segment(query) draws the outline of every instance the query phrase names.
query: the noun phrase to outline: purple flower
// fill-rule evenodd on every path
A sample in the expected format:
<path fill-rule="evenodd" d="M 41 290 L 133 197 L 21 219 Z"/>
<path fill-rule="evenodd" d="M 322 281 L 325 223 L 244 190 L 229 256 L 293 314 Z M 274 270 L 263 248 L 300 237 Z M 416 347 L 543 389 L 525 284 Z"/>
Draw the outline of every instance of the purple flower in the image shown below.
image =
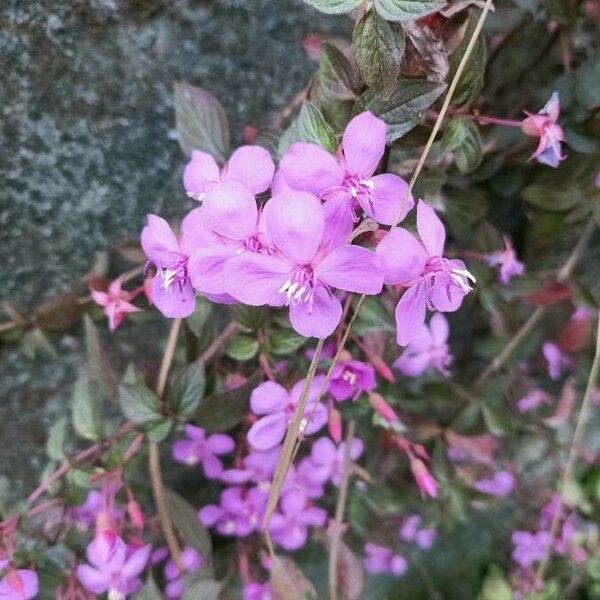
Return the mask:
<path fill-rule="evenodd" d="M 264 415 L 252 425 L 247 435 L 248 442 L 254 449 L 264 451 L 272 448 L 281 442 L 301 395 L 305 380 L 300 380 L 293 387 L 290 392 L 275 382 L 267 381 L 257 387 L 251 394 L 250 405 L 253 412 L 258 415 Z M 304 413 L 304 418 L 301 423 L 301 430 L 306 434 L 310 435 L 321 429 L 327 423 L 327 412 L 326 407 L 316 400 L 324 381 L 324 376 L 317 376 L 313 380 L 309 393 Z"/>
<path fill-rule="evenodd" d="M 440 313 L 435 313 L 431 318 L 429 326 L 423 323 L 400 357 L 394 362 L 394 367 L 406 376 L 413 377 L 418 377 L 430 368 L 434 368 L 444 376 L 448 376 L 449 372 L 447 368 L 451 363 L 452 359 L 447 342 L 449 334 L 449 327 L 446 318 Z"/>
<path fill-rule="evenodd" d="M 245 584 L 243 588 L 243 600 L 272 600 L 272 597 L 270 585 L 267 583 L 262 583 L 254 581 Z"/>
<path fill-rule="evenodd" d="M 242 182 L 252 193 L 257 194 L 265 191 L 270 187 L 274 172 L 274 165 L 270 155 L 266 149 L 260 146 L 242 146 L 234 152 L 221 171 L 211 155 L 198 150 L 193 150 L 190 159 L 183 172 L 183 182 L 185 190 L 188 196 L 196 200 L 201 201 L 209 190 L 215 189 L 219 183 L 231 181 Z"/>
<path fill-rule="evenodd" d="M 556 168 L 566 157 L 562 152 L 561 144 L 564 140 L 564 133 L 561 127 L 557 123 L 560 111 L 560 107 L 559 96 L 557 92 L 553 92 L 551 98 L 541 110 L 536 114 L 532 114 L 525 111 L 527 118 L 523 120 L 521 128 L 524 134 L 533 137 L 539 137 L 539 144 L 531 158 L 535 158 L 539 162 Z"/>
<path fill-rule="evenodd" d="M 499 497 L 504 497 L 511 493 L 514 487 L 514 475 L 508 471 L 502 470 L 495 473 L 491 479 L 483 479 L 476 481 L 473 485 L 474 489 L 484 494 Z"/>
<path fill-rule="evenodd" d="M 182 235 L 179 242 L 169 225 L 163 218 L 153 215 L 148 215 L 148 223 L 143 229 L 141 235 L 141 245 L 148 259 L 157 269 L 151 288 L 152 301 L 164 316 L 171 318 L 181 318 L 189 316 L 195 308 L 195 295 L 188 272 L 188 259 L 198 242 L 200 214 L 197 209 L 188 214 L 183 220 L 181 226 Z"/>
<path fill-rule="evenodd" d="M 269 304 L 275 306 L 288 305 L 291 324 L 298 333 L 307 337 L 325 338 L 334 331 L 341 318 L 342 310 L 340 302 L 333 293 L 333 288 L 365 294 L 379 294 L 383 284 L 383 271 L 375 254 L 360 246 L 341 244 L 334 230 L 326 226 L 323 208 L 315 196 L 305 192 L 295 192 L 273 198 L 264 206 L 266 230 L 275 250 L 272 255 L 246 252 L 228 261 L 225 271 L 229 294 L 241 302 L 255 306 Z"/>
<path fill-rule="evenodd" d="M 109 598 L 116 600 L 123 600 L 127 595 L 135 592 L 141 586 L 141 581 L 138 576 L 145 568 L 150 556 L 152 545 L 137 547 L 128 546 L 120 537 L 113 533 L 101 533 L 96 535 L 94 539 L 87 547 L 87 557 L 92 566 L 86 564 L 77 566 L 77 575 L 84 588 L 93 594 L 102 594 L 107 592 Z"/>
<path fill-rule="evenodd" d="M 267 501 L 268 495 L 257 487 L 246 490 L 240 487 L 230 487 L 221 492 L 220 505 L 208 505 L 202 508 L 199 513 L 199 519 L 206 527 L 215 527 L 219 534 L 225 536 L 246 537 L 260 527 Z"/>
<path fill-rule="evenodd" d="M 279 510 L 272 515 L 269 530 L 274 540 L 285 549 L 290 551 L 296 550 L 305 545 L 307 539 L 309 526 L 323 526 L 328 518 L 325 509 L 308 505 L 305 494 L 292 492 L 285 495 L 280 501 Z"/>
<path fill-rule="evenodd" d="M 251 481 L 255 483 L 261 488 L 268 489 L 272 475 L 274 474 L 281 452 L 281 446 L 276 446 L 264 451 L 252 451 L 242 460 L 244 468 L 238 469 L 234 468 L 223 471 L 221 475 L 221 480 L 229 484 L 237 485 Z"/>
<path fill-rule="evenodd" d="M 255 198 L 250 190 L 237 181 L 228 181 L 212 189 L 207 193 L 202 207 L 198 212 L 206 230 L 201 240 L 201 245 L 191 255 L 189 263 L 189 274 L 194 288 L 204 294 L 225 294 L 229 286 L 224 274 L 225 267 L 230 259 L 245 252 L 271 253 L 271 244 L 266 233 L 262 214 L 258 210 Z"/>
<path fill-rule="evenodd" d="M 431 548 L 437 536 L 437 531 L 432 528 L 419 529 L 421 522 L 421 517 L 418 515 L 409 515 L 404 521 L 400 529 L 399 534 L 400 538 L 406 542 L 415 542 L 420 549 L 427 550 Z"/>
<path fill-rule="evenodd" d="M 319 146 L 307 143 L 294 143 L 279 163 L 286 184 L 293 189 L 312 192 L 324 200 L 329 222 L 333 228 L 348 235 L 357 219 L 356 212 L 359 207 L 369 216 L 384 225 L 393 225 L 402 220 L 415 204 L 410 194 L 402 207 L 401 202 L 407 190 L 407 183 L 398 176 L 390 174 L 373 175 L 385 151 L 387 125 L 368 111 L 360 114 L 349 122 L 344 132 L 337 159 Z"/>
<path fill-rule="evenodd" d="M 335 366 L 329 386 L 329 391 L 334 398 L 339 402 L 351 398 L 355 401 L 361 393 L 365 391 L 370 391 L 376 387 L 375 373 L 372 365 L 355 360 L 349 360 L 347 361 L 342 361 Z"/>
<path fill-rule="evenodd" d="M 312 446 L 310 458 L 316 476 L 323 482 L 330 480 L 335 486 L 339 487 L 342 476 L 346 443 L 342 442 L 336 447 L 331 439 L 324 437 L 316 441 Z M 363 454 L 364 445 L 361 439 L 353 438 L 350 450 L 350 460 L 354 462 Z"/>
<path fill-rule="evenodd" d="M 531 566 L 534 562 L 543 560 L 550 545 L 551 537 L 549 531 L 541 531 L 535 534 L 524 531 L 515 531 L 512 535 L 512 542 L 514 546 L 512 557 L 515 562 L 524 567 Z"/>
<path fill-rule="evenodd" d="M 165 594 L 167 598 L 175 600 L 183 596 L 185 589 L 184 583 L 181 577 L 178 569 L 174 561 L 170 560 L 166 564 L 164 568 L 164 575 L 167 582 L 165 589 Z M 191 573 L 199 570 L 204 564 L 204 559 L 193 547 L 186 547 L 181 554 L 181 563 L 186 573 Z"/>
<path fill-rule="evenodd" d="M 431 527 L 426 529 L 422 529 L 417 532 L 415 538 L 415 542 L 420 549 L 424 550 L 428 550 L 431 548 L 437 537 L 437 531 Z"/>
<path fill-rule="evenodd" d="M 296 465 L 291 465 L 284 481 L 282 488 L 282 494 L 295 493 L 300 493 L 312 499 L 321 498 L 325 493 L 323 485 L 325 480 L 322 475 L 311 460 L 307 457 L 302 460 Z"/>
<path fill-rule="evenodd" d="M 406 559 L 402 556 L 394 553 L 391 549 L 371 543 L 366 543 L 364 547 L 365 555 L 363 562 L 366 571 L 371 574 L 377 574 L 390 573 L 396 576 L 400 576 L 404 574 L 408 567 Z"/>
<path fill-rule="evenodd" d="M 535 388 L 527 393 L 526 395 L 517 402 L 517 408 L 522 413 L 526 413 L 531 411 L 543 404 L 549 404 L 552 398 L 548 393 L 541 389 Z"/>
<path fill-rule="evenodd" d="M 566 356 L 554 342 L 546 342 L 543 344 L 542 351 L 543 355 L 547 363 L 548 373 L 549 377 L 553 380 L 558 380 L 561 376 L 564 368 L 572 366 L 572 363 L 568 356 Z"/>
<path fill-rule="evenodd" d="M 445 229 L 434 210 L 421 200 L 417 207 L 417 226 L 419 238 L 401 228 L 392 228 L 378 245 L 376 251 L 382 262 L 385 272 L 385 283 L 407 287 L 396 308 L 397 341 L 399 345 L 405 346 L 416 336 L 425 318 L 426 308 L 443 312 L 452 312 L 459 308 L 465 295 L 472 289 L 468 280 L 476 281 L 461 260 L 447 259 L 442 257 L 445 240 Z"/>
<path fill-rule="evenodd" d="M 35 571 L 26 569 L 9 569 L 5 576 L 0 581 L 0 598 L 3 600 L 30 600 L 37 596 L 39 587 L 38 576 Z"/>
<path fill-rule="evenodd" d="M 221 461 L 216 456 L 231 452 L 234 448 L 234 442 L 232 438 L 224 434 L 215 433 L 207 437 L 204 430 L 198 427 L 187 424 L 184 429 L 187 439 L 177 441 L 173 444 L 172 451 L 173 458 L 179 462 L 189 465 L 194 465 L 200 462 L 202 464 L 205 475 L 210 478 L 218 478 L 221 474 L 223 469 Z"/>
<path fill-rule="evenodd" d="M 484 256 L 485 263 L 492 267 L 499 267 L 499 279 L 501 283 L 506 285 L 513 277 L 522 275 L 525 269 L 524 265 L 517 259 L 515 251 L 510 240 L 507 236 L 503 236 L 505 245 L 505 249 L 501 251 L 497 251 L 492 254 Z"/>

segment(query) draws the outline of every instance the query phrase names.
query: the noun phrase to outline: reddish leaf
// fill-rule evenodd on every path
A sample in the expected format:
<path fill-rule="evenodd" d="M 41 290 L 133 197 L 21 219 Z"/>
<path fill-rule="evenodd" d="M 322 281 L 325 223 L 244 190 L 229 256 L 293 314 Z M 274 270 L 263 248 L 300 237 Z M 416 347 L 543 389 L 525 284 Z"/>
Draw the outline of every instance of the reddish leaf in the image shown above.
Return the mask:
<path fill-rule="evenodd" d="M 525 296 L 524 300 L 529 304 L 535 306 L 549 306 L 570 298 L 571 296 L 571 291 L 568 285 L 554 281 L 550 281 L 538 290 Z"/>

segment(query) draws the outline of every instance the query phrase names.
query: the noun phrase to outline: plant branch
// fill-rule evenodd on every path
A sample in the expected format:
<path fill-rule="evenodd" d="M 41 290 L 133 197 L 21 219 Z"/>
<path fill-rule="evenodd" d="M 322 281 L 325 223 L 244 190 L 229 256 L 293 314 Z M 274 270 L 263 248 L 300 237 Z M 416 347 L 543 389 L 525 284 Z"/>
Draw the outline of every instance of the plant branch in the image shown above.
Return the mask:
<path fill-rule="evenodd" d="M 335 519 L 332 527 L 328 567 L 329 595 L 329 600 L 337 600 L 337 588 L 338 556 L 342 531 L 342 526 L 349 484 L 350 476 L 352 472 L 351 447 L 354 438 L 355 428 L 355 423 L 352 419 L 349 424 L 345 442 L 341 480 L 335 510 Z"/>
<path fill-rule="evenodd" d="M 232 320 L 202 353 L 198 358 L 198 362 L 208 362 L 225 343 L 230 338 L 238 332 L 238 325 Z"/>

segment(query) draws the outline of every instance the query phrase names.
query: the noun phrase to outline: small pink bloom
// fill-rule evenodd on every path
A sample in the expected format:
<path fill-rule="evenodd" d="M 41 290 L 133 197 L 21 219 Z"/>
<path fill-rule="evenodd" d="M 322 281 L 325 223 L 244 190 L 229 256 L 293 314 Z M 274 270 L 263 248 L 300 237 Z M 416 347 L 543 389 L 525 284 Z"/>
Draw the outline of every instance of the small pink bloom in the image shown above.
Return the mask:
<path fill-rule="evenodd" d="M 375 392 L 370 392 L 368 395 L 369 402 L 371 406 L 379 416 L 389 422 L 399 421 L 398 417 L 393 409 L 381 395 Z"/>
<path fill-rule="evenodd" d="M 539 137 L 539 144 L 531 158 L 535 158 L 539 162 L 554 167 L 558 167 L 559 163 L 567 157 L 562 153 L 561 144 L 564 140 L 564 133 L 561 127 L 557 123 L 560 111 L 560 106 L 559 97 L 557 92 L 553 92 L 551 98 L 541 110 L 536 114 L 532 114 L 525 111 L 527 118 L 523 120 L 521 128 L 524 134 L 533 137 Z"/>
<path fill-rule="evenodd" d="M 376 384 L 374 369 L 372 365 L 355 360 L 340 361 L 334 368 L 329 386 L 329 391 L 335 400 L 341 401 L 351 398 L 355 401 L 361 393 L 365 391 L 369 391 L 375 388 Z"/>
<path fill-rule="evenodd" d="M 311 33 L 306 36 L 302 42 L 302 47 L 305 53 L 310 59 L 314 61 L 318 61 L 320 56 L 321 50 L 322 41 L 320 35 L 315 33 Z"/>
<path fill-rule="evenodd" d="M 389 548 L 371 543 L 366 543 L 364 547 L 365 555 L 363 562 L 364 567 L 367 572 L 371 574 L 380 574 L 389 573 L 399 577 L 404 574 L 408 567 L 407 561 L 403 556 L 396 554 Z"/>
<path fill-rule="evenodd" d="M 0 581 L 0 598 L 3 600 L 31 600 L 37 596 L 39 584 L 38 580 L 38 576 L 35 571 L 26 569 L 16 569 L 9 568 L 8 572 Z"/>
<path fill-rule="evenodd" d="M 189 465 L 193 465 L 201 463 L 205 474 L 208 478 L 218 478 L 223 471 L 223 467 L 218 455 L 230 453 L 234 448 L 234 441 L 230 436 L 223 434 L 217 433 L 207 436 L 204 430 L 198 427 L 189 424 L 185 426 L 184 431 L 187 439 L 177 441 L 173 444 L 172 451 L 173 458 L 179 462 Z"/>
<path fill-rule="evenodd" d="M 252 581 L 245 584 L 243 588 L 243 600 L 272 600 L 273 598 L 271 593 L 271 589 L 269 583 L 261 583 L 256 581 Z"/>
<path fill-rule="evenodd" d="M 343 442 L 336 446 L 329 438 L 323 437 L 316 441 L 313 445 L 311 451 L 310 459 L 315 473 L 323 483 L 329 480 L 338 488 L 342 477 L 346 444 Z M 364 449 L 364 443 L 358 438 L 353 438 L 351 446 L 349 456 L 351 462 L 357 461 L 363 453 Z"/>
<path fill-rule="evenodd" d="M 93 289 L 89 290 L 95 303 L 104 308 L 104 313 L 108 318 L 109 331 L 114 332 L 124 320 L 127 314 L 141 311 L 142 310 L 129 302 L 134 298 L 134 294 L 122 289 L 122 277 L 119 277 L 110 283 L 106 292 Z"/>
<path fill-rule="evenodd" d="M 522 275 L 525 268 L 523 264 L 517 259 L 515 251 L 510 239 L 506 236 L 503 236 L 506 249 L 497 251 L 484 257 L 485 262 L 492 267 L 499 267 L 499 279 L 502 284 L 507 284 L 513 277 Z"/>
<path fill-rule="evenodd" d="M 434 498 L 437 497 L 438 485 L 436 481 L 422 460 L 414 458 L 410 461 L 411 470 L 421 493 Z"/>
<path fill-rule="evenodd" d="M 497 471 L 491 479 L 484 479 L 476 481 L 473 486 L 476 490 L 484 494 L 499 497 L 503 497 L 511 493 L 514 487 L 514 476 L 508 471 Z"/>
<path fill-rule="evenodd" d="M 572 360 L 560 350 L 560 348 L 553 342 L 546 342 L 543 344 L 542 351 L 543 355 L 547 363 L 548 373 L 549 377 L 553 380 L 557 380 L 560 379 L 564 369 L 572 367 Z"/>

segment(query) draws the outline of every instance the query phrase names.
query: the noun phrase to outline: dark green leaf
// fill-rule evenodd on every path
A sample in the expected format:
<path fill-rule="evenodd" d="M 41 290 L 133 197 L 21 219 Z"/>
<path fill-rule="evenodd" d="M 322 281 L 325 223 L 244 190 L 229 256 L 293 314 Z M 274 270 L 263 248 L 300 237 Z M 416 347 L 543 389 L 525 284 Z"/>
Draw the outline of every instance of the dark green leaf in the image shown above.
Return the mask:
<path fill-rule="evenodd" d="M 154 442 L 158 443 L 162 441 L 169 435 L 172 426 L 172 422 L 168 418 L 164 417 L 160 417 L 159 421 L 154 421 L 149 424 L 147 430 L 147 434 L 149 439 Z"/>
<path fill-rule="evenodd" d="M 361 84 L 354 67 L 337 47 L 328 43 L 324 43 L 321 48 L 318 73 L 317 74 L 319 87 L 324 98 L 331 101 L 340 102 L 356 99 L 358 91 L 360 90 Z"/>
<path fill-rule="evenodd" d="M 272 315 L 268 307 L 263 306 L 257 307 L 240 304 L 233 306 L 231 310 L 235 320 L 241 328 L 249 331 L 253 331 L 264 328 L 270 323 Z"/>
<path fill-rule="evenodd" d="M 446 4 L 443 0 L 374 0 L 374 5 L 378 13 L 385 19 L 392 21 L 410 21 L 415 20 L 440 9 Z"/>
<path fill-rule="evenodd" d="M 130 363 L 127 367 L 122 377 L 121 382 L 128 384 L 139 384 L 144 385 L 145 381 L 144 376 L 138 367 L 134 364 Z"/>
<path fill-rule="evenodd" d="M 268 347 L 270 352 L 274 354 L 283 355 L 291 354 L 298 350 L 306 341 L 306 338 L 289 329 L 277 329 L 268 334 Z"/>
<path fill-rule="evenodd" d="M 148 424 L 161 421 L 163 417 L 160 411 L 160 405 L 157 396 L 147 387 L 143 384 L 121 384 L 119 387 L 119 401 L 124 415 L 130 420 L 138 424 Z"/>
<path fill-rule="evenodd" d="M 74 388 L 73 394 L 72 417 L 73 425 L 76 432 L 82 437 L 89 440 L 96 440 L 102 438 L 104 434 L 104 426 L 101 411 L 102 400 L 98 393 L 98 389 L 90 380 L 89 374 L 86 368 L 82 366 Z"/>
<path fill-rule="evenodd" d="M 235 426 L 244 420 L 247 414 L 250 395 L 253 390 L 261 381 L 261 376 L 258 371 L 243 385 L 237 388 L 216 393 L 210 396 L 203 398 L 193 416 L 192 420 L 201 427 L 210 431 L 222 431 Z"/>
<path fill-rule="evenodd" d="M 50 458 L 58 461 L 65 458 L 64 445 L 68 428 L 68 418 L 64 416 L 54 423 L 54 424 L 50 429 L 46 445 L 46 453 Z"/>
<path fill-rule="evenodd" d="M 484 217 L 488 209 L 488 203 L 486 198 L 482 191 L 471 187 L 466 189 L 449 188 L 445 191 L 446 201 L 446 209 L 445 218 L 450 228 L 456 237 L 462 241 L 468 241 L 474 233 L 476 224 Z"/>
<path fill-rule="evenodd" d="M 238 335 L 230 339 L 226 351 L 227 355 L 235 360 L 242 361 L 246 361 L 251 359 L 257 355 L 259 346 L 258 341 L 250 337 L 242 335 Z"/>
<path fill-rule="evenodd" d="M 383 331 L 395 332 L 395 326 L 394 320 L 379 298 L 370 295 L 366 300 L 357 318 L 353 329 L 356 334 L 361 336 L 372 332 Z"/>
<path fill-rule="evenodd" d="M 325 120 L 321 113 L 311 102 L 305 101 L 302 106 L 300 113 L 294 125 L 294 141 L 307 142 L 319 145 L 329 151 L 334 151 L 337 145 L 337 140 L 334 131 Z"/>
<path fill-rule="evenodd" d="M 205 384 L 205 371 L 204 364 L 199 362 L 195 362 L 179 370 L 173 381 L 169 395 L 169 401 L 173 414 L 177 416 L 189 416 L 195 410 L 204 394 Z"/>
<path fill-rule="evenodd" d="M 90 385 L 94 386 L 97 390 L 98 395 L 104 400 L 114 401 L 118 393 L 118 388 L 115 377 L 111 368 L 104 350 L 100 341 L 100 337 L 97 329 L 90 317 L 86 314 L 84 318 L 85 341 L 89 375 L 90 379 Z"/>
<path fill-rule="evenodd" d="M 172 490 L 167 490 L 167 499 L 173 524 L 179 536 L 187 546 L 191 546 L 202 555 L 208 565 L 208 569 L 212 572 L 212 544 L 210 534 L 199 520 L 197 514 L 197 510 L 191 506 L 188 502 Z"/>
<path fill-rule="evenodd" d="M 584 64 L 580 71 L 577 79 L 576 94 L 580 103 L 590 111 L 600 106 L 600 51 L 590 57 Z"/>
<path fill-rule="evenodd" d="M 176 83 L 174 90 L 174 96 L 176 123 L 180 146 L 188 156 L 193 149 L 202 150 L 212 155 L 217 161 L 224 162 L 228 154 L 230 142 L 229 126 L 225 112 L 219 102 L 208 92 L 200 88 L 183 83 Z"/>
<path fill-rule="evenodd" d="M 567 25 L 571 24 L 577 14 L 576 6 L 568 0 L 543 0 L 543 3 L 550 17 L 556 20 L 563 25 Z"/>
<path fill-rule="evenodd" d="M 340 14 L 347 13 L 358 7 L 362 0 L 303 0 L 308 4 L 321 11 L 328 14 Z"/>
<path fill-rule="evenodd" d="M 193 333 L 198 337 L 202 336 L 205 326 L 211 314 L 213 305 L 205 298 L 201 296 L 197 296 L 194 312 L 185 321 Z"/>
<path fill-rule="evenodd" d="M 493 435 L 502 436 L 508 433 L 511 429 L 510 419 L 507 410 L 491 403 L 488 403 L 482 406 L 482 414 L 487 428 Z"/>
<path fill-rule="evenodd" d="M 354 109 L 354 113 L 358 114 L 364 110 L 370 110 L 385 121 L 388 125 L 388 131 L 387 138 L 390 143 L 401 137 L 417 125 L 423 114 L 439 97 L 445 89 L 445 84 L 432 82 L 420 79 L 401 79 L 396 82 L 396 88 L 388 99 L 370 89 L 362 95 Z"/>
<path fill-rule="evenodd" d="M 480 33 L 478 37 L 460 78 L 451 100 L 452 105 L 461 105 L 465 104 L 476 97 L 480 92 L 483 86 L 486 66 L 487 51 L 484 34 Z M 460 44 L 450 57 L 450 65 L 449 80 L 451 81 L 465 52 L 476 26 L 477 18 L 475 13 L 471 12 L 464 34 L 464 36 Z"/>
<path fill-rule="evenodd" d="M 133 596 L 132 600 L 163 600 L 162 594 L 160 590 L 153 579 L 152 575 L 149 575 L 143 587 Z"/>
<path fill-rule="evenodd" d="M 453 153 L 457 169 L 464 174 L 471 172 L 479 166 L 482 158 L 482 152 L 480 135 L 476 126 L 471 120 L 463 118 L 455 118 L 450 121 L 446 128 L 442 139 L 442 143 L 445 149 Z"/>
<path fill-rule="evenodd" d="M 405 47 L 405 34 L 399 25 L 386 21 L 374 11 L 368 11 L 363 15 L 354 28 L 353 37 L 353 49 L 354 57 L 362 77 L 369 88 L 389 93 L 394 89 L 396 81 L 400 75 L 400 69 Z"/>

